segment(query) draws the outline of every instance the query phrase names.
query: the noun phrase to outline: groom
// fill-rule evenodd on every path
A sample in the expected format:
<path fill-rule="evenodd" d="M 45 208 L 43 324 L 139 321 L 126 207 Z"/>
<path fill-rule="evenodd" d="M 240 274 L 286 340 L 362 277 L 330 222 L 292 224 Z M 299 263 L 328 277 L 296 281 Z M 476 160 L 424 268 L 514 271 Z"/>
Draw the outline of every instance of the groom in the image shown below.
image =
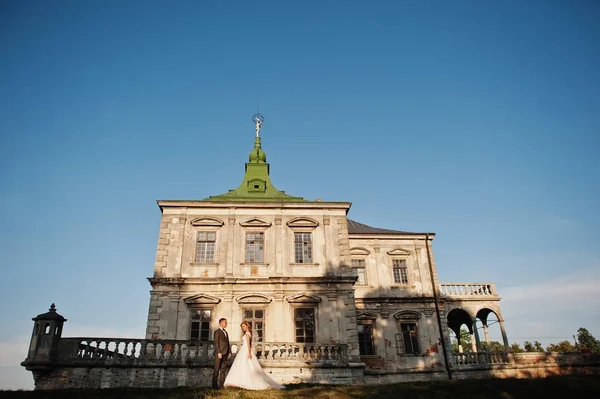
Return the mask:
<path fill-rule="evenodd" d="M 212 388 L 216 389 L 223 386 L 224 376 L 226 365 L 226 360 L 231 357 L 231 351 L 228 334 L 226 330 L 227 325 L 227 321 L 224 317 L 219 320 L 219 328 L 214 333 L 215 357 L 212 382 Z"/>

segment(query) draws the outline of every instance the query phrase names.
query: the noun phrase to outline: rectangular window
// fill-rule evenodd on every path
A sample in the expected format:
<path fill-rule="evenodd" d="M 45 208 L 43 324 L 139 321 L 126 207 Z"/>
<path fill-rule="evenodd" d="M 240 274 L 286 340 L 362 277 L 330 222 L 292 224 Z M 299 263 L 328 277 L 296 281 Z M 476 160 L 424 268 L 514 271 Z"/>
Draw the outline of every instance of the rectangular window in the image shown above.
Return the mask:
<path fill-rule="evenodd" d="M 294 310 L 295 322 L 295 335 L 297 343 L 315 343 L 315 310 L 312 308 L 298 308 Z"/>
<path fill-rule="evenodd" d="M 374 355 L 375 353 L 374 349 L 373 330 L 373 322 L 370 320 L 362 320 L 358 322 L 358 331 L 359 349 L 360 355 Z"/>
<path fill-rule="evenodd" d="M 246 232 L 246 254 L 245 263 L 264 263 L 264 232 Z"/>
<path fill-rule="evenodd" d="M 397 343 L 398 347 L 400 353 L 411 354 L 419 354 L 419 344 L 418 340 L 417 327 L 416 323 L 401 323 L 400 328 L 400 335 L 399 339 Z"/>
<path fill-rule="evenodd" d="M 215 246 L 216 236 L 216 232 L 198 232 L 197 236 L 196 251 L 195 262 L 200 263 L 214 263 Z"/>
<path fill-rule="evenodd" d="M 352 259 L 352 270 L 354 275 L 359 277 L 356 283 L 358 285 L 367 285 L 366 266 L 366 264 L 365 259 Z"/>
<path fill-rule="evenodd" d="M 394 283 L 399 284 L 408 284 L 408 282 L 406 260 L 402 259 L 403 260 L 397 259 L 392 259 L 393 267 L 393 271 Z"/>
<path fill-rule="evenodd" d="M 265 313 L 264 309 L 244 309 L 243 313 L 244 317 L 244 320 L 250 323 L 253 334 L 253 341 L 258 342 L 264 342 L 265 318 Z"/>
<path fill-rule="evenodd" d="M 211 314 L 211 310 L 200 309 L 198 310 L 192 310 L 191 323 L 191 330 L 190 339 L 197 341 L 210 341 L 210 330 Z"/>
<path fill-rule="evenodd" d="M 304 232 L 294 232 L 295 241 L 294 239 L 295 247 L 295 263 L 312 263 L 312 234 Z"/>

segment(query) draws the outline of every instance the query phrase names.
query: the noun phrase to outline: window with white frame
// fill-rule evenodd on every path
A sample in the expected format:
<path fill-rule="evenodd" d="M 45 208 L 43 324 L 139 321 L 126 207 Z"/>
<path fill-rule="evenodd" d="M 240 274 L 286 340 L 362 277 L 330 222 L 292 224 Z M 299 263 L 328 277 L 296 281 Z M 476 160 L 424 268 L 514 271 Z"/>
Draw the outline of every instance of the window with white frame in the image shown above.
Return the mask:
<path fill-rule="evenodd" d="M 406 261 L 405 259 L 392 259 L 394 284 L 408 284 L 408 275 Z"/>
<path fill-rule="evenodd" d="M 358 277 L 356 284 L 357 285 L 367 285 L 366 263 L 365 259 L 352 259 L 351 262 L 353 275 L 354 275 Z"/>
<path fill-rule="evenodd" d="M 312 233 L 308 232 L 294 232 L 294 243 L 295 263 L 313 263 L 312 250 Z"/>
<path fill-rule="evenodd" d="M 244 320 L 250 324 L 253 332 L 253 339 L 257 342 L 263 342 L 264 337 L 265 325 L 265 309 L 243 309 Z"/>
<path fill-rule="evenodd" d="M 264 263 L 264 232 L 246 232 L 246 244 L 245 263 Z"/>
<path fill-rule="evenodd" d="M 209 341 L 210 337 L 211 309 L 193 309 L 191 312 L 190 335 L 190 339 L 194 341 Z"/>
<path fill-rule="evenodd" d="M 198 231 L 197 234 L 196 251 L 195 262 L 200 263 L 214 263 L 215 248 L 216 238 L 216 232 L 212 231 Z"/>

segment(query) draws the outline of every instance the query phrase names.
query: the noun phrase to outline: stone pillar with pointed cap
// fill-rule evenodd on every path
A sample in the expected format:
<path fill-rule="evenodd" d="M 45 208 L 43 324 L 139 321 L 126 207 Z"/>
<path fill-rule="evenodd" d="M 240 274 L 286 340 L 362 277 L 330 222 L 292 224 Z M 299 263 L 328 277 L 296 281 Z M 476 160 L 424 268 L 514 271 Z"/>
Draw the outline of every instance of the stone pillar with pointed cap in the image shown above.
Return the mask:
<path fill-rule="evenodd" d="M 20 364 L 30 370 L 50 367 L 57 361 L 58 355 L 58 350 L 62 332 L 63 324 L 68 320 L 56 312 L 55 304 L 53 303 L 48 312 L 41 314 L 34 318 L 32 318 L 34 325 L 27 358 Z"/>

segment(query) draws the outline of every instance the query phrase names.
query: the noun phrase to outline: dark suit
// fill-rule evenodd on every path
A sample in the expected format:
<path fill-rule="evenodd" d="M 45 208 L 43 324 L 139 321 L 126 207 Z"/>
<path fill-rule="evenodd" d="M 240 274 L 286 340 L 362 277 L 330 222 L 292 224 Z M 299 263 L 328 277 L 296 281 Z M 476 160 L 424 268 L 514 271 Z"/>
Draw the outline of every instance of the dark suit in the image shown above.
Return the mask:
<path fill-rule="evenodd" d="M 213 372 L 212 387 L 215 389 L 223 385 L 224 379 L 224 374 L 226 366 L 226 362 L 229 356 L 230 352 L 230 345 L 228 335 L 219 328 L 214 333 L 215 357 L 214 367 Z M 218 354 L 220 353 L 222 356 L 219 360 Z M 216 383 L 219 382 L 219 385 Z"/>

